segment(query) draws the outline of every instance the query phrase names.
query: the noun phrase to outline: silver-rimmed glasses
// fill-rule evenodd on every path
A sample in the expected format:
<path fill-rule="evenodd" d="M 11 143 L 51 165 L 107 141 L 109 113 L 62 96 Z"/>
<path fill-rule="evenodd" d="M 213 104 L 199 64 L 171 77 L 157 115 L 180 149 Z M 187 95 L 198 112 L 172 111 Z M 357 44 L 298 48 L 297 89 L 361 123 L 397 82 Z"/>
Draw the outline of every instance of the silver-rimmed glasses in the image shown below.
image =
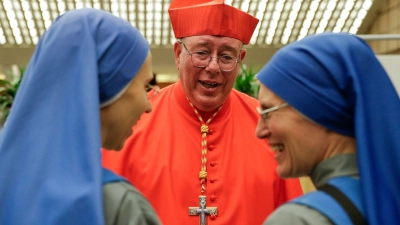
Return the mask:
<path fill-rule="evenodd" d="M 237 64 L 238 63 L 240 62 L 240 58 L 228 55 L 222 55 L 217 57 L 212 57 L 209 53 L 201 51 L 191 52 L 190 53 L 185 44 L 182 40 L 178 40 L 178 43 L 182 44 L 185 49 L 186 50 L 188 55 L 190 55 L 192 63 L 195 67 L 202 68 L 203 68 L 207 67 L 210 62 L 211 62 L 212 58 L 216 59 L 218 64 L 221 71 L 225 72 L 229 72 L 233 70 Z"/>
<path fill-rule="evenodd" d="M 263 119 L 264 120 L 266 120 L 268 115 L 268 113 L 278 110 L 289 105 L 288 103 L 283 103 L 283 104 L 276 106 L 263 110 L 261 110 L 258 106 L 257 110 L 260 115 Z"/>
<path fill-rule="evenodd" d="M 146 86 L 146 92 L 148 92 L 148 97 L 149 99 L 153 97 L 159 93 L 160 91 L 160 87 L 156 85 L 152 85 L 148 84 Z"/>

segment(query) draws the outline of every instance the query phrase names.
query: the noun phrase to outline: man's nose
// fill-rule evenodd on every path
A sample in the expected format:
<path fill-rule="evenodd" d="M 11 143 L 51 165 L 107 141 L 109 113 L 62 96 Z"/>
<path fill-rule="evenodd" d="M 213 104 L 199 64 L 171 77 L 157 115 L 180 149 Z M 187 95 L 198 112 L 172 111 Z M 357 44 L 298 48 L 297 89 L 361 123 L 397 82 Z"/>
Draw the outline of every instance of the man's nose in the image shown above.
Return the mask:
<path fill-rule="evenodd" d="M 219 71 L 220 69 L 219 65 L 219 61 L 218 57 L 211 57 L 210 55 L 210 60 L 207 66 L 210 71 L 217 71 L 217 70 Z M 216 60 L 213 60 L 214 59 Z"/>

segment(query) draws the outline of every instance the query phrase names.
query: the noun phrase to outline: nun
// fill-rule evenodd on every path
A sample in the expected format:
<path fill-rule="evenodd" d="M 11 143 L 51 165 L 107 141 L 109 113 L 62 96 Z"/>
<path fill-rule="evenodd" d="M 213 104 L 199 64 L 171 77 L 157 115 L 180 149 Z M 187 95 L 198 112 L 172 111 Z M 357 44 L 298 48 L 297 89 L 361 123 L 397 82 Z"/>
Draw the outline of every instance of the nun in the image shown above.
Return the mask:
<path fill-rule="evenodd" d="M 257 137 L 267 140 L 274 151 L 278 174 L 285 178 L 310 176 L 317 190 L 287 203 L 278 208 L 264 223 L 268 225 L 283 224 L 368 224 L 372 225 L 389 224 L 400 224 L 400 218 L 400 101 L 395 89 L 384 69 L 366 42 L 354 35 L 346 33 L 323 33 L 310 36 L 290 44 L 279 50 L 257 76 L 261 84 L 258 98 L 260 105 L 259 111 L 260 117 L 256 130 Z"/>
<path fill-rule="evenodd" d="M 125 140 L 132 134 L 132 127 L 139 119 L 142 113 L 149 113 L 152 109 L 146 92 L 152 88 L 149 84 L 153 77 L 151 66 L 151 56 L 148 42 L 130 23 L 107 12 L 95 9 L 79 9 L 69 11 L 58 17 L 41 38 L 28 65 L 6 123 L 0 134 L 0 224 L 14 225 L 29 224 L 85 225 L 92 224 L 159 224 L 159 219 L 148 201 L 131 185 L 110 171 L 101 168 L 101 148 L 117 150 L 122 148 Z"/>

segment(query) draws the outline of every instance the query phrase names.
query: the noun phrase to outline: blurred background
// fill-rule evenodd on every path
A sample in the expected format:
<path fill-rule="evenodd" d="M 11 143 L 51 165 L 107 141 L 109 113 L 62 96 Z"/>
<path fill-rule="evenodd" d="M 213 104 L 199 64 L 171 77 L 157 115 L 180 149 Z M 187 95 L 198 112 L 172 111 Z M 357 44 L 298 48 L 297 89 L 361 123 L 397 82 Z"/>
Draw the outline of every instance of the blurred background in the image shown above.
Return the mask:
<path fill-rule="evenodd" d="M 330 31 L 335 32 L 348 32 L 360 35 L 369 35 L 369 43 L 377 54 L 400 54 L 400 39 L 387 39 L 388 35 L 400 35 L 400 0 L 226 0 L 225 3 L 241 9 L 261 19 L 250 43 L 247 47 L 248 53 L 244 62 L 247 69 L 252 69 L 254 73 L 265 64 L 278 49 L 289 43 L 302 38 L 306 35 Z M 150 42 L 153 55 L 153 66 L 157 83 L 162 87 L 174 82 L 178 79 L 177 73 L 173 58 L 172 47 L 175 40 L 168 16 L 168 8 L 171 0 L 12 0 L 1 0 L 0 5 L 0 78 L 11 79 L 9 75 L 12 71 L 17 72 L 16 68 L 12 69 L 12 64 L 22 68 L 26 66 L 40 37 L 58 16 L 71 9 L 87 7 L 103 9 L 127 20 L 137 27 Z M 382 35 L 372 40 L 373 34 Z"/>

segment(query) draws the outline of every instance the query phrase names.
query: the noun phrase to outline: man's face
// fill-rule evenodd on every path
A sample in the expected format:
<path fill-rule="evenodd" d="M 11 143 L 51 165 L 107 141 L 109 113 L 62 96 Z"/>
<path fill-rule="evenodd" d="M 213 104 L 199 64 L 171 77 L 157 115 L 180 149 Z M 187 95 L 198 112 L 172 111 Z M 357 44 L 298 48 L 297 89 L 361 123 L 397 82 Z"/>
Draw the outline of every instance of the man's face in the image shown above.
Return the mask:
<path fill-rule="evenodd" d="M 240 69 L 239 62 L 232 70 L 227 72 L 221 71 L 216 58 L 212 58 L 212 59 L 207 66 L 203 68 L 199 68 L 193 65 L 191 57 L 184 47 L 182 43 L 175 43 L 174 49 L 175 61 L 178 69 L 184 92 L 191 102 L 195 105 L 197 109 L 204 111 L 211 111 L 221 106 L 228 96 L 232 89 Z M 242 42 L 234 38 L 206 35 L 202 36 L 195 36 L 184 38 L 183 42 L 190 53 L 197 52 L 203 52 L 207 53 L 213 57 L 217 57 L 227 55 L 237 57 L 239 61 L 244 59 L 246 52 L 242 48 Z"/>

